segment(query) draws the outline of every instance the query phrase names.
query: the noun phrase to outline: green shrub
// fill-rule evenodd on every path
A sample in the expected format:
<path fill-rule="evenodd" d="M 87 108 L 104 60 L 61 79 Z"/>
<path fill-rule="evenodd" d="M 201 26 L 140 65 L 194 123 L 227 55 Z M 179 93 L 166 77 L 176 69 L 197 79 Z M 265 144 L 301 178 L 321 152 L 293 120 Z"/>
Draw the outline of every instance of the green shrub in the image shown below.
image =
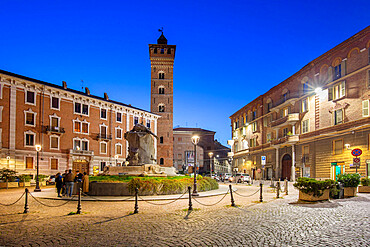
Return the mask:
<path fill-rule="evenodd" d="M 361 181 L 361 185 L 364 186 L 370 186 L 370 178 L 362 178 Z"/>
<path fill-rule="evenodd" d="M 342 183 L 344 187 L 357 187 L 360 183 L 360 178 L 361 178 L 360 174 L 356 173 L 352 174 L 345 173 L 343 174 L 339 174 L 337 177 L 337 181 Z"/>
<path fill-rule="evenodd" d="M 324 181 L 319 181 L 312 178 L 309 178 L 301 177 L 297 179 L 297 181 L 292 185 L 301 191 L 307 194 L 313 194 L 313 196 L 315 196 L 320 197 L 325 189 L 329 189 L 333 188 L 336 184 L 337 183 L 333 180 L 328 179 Z"/>
<path fill-rule="evenodd" d="M 17 176 L 19 177 L 19 182 L 30 182 L 31 180 L 31 175 L 21 175 Z"/>
<path fill-rule="evenodd" d="M 0 170 L 0 180 L 3 180 L 4 182 L 8 181 L 9 182 L 14 182 L 16 178 L 15 175 L 18 172 L 8 169 L 4 168 Z"/>

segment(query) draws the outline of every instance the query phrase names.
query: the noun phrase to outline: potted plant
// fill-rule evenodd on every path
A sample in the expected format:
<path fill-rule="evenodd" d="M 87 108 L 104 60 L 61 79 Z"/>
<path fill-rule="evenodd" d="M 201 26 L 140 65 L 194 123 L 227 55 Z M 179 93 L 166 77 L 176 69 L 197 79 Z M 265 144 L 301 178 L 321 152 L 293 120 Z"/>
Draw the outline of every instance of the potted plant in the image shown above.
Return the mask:
<path fill-rule="evenodd" d="M 329 195 L 330 189 L 334 187 L 335 185 L 335 181 L 330 179 L 323 181 L 319 181 L 312 178 L 308 178 L 302 177 L 297 179 L 297 181 L 293 184 L 298 190 L 299 188 L 299 200 L 308 201 L 318 201 L 327 200 L 329 199 Z"/>
<path fill-rule="evenodd" d="M 343 174 L 339 174 L 337 177 L 337 181 L 343 184 L 344 188 L 344 197 L 352 197 L 356 195 L 357 191 L 357 187 L 360 183 L 360 174 L 356 173 L 352 174 L 345 173 Z"/>
<path fill-rule="evenodd" d="M 31 176 L 29 175 L 20 175 L 19 178 L 19 186 L 22 187 L 31 186 L 30 180 L 31 182 Z"/>
<path fill-rule="evenodd" d="M 3 182 L 0 182 L 0 188 L 5 188 L 18 187 L 18 182 L 16 182 L 16 175 L 15 177 L 16 172 L 12 170 L 4 168 L 5 169 L 0 170 L 0 180 Z"/>
<path fill-rule="evenodd" d="M 358 187 L 358 192 L 361 193 L 370 193 L 370 178 L 362 178 L 361 181 L 361 185 L 363 185 Z"/>

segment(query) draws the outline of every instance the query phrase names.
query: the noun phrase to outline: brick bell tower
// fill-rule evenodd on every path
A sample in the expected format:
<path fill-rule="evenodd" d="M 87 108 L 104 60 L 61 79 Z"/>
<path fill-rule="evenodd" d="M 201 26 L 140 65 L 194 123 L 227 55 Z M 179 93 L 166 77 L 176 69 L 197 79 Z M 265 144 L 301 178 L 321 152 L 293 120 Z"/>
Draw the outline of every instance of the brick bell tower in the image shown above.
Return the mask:
<path fill-rule="evenodd" d="M 158 138 L 157 145 L 157 164 L 166 167 L 173 167 L 173 68 L 175 55 L 176 45 L 168 45 L 166 39 L 163 34 L 163 29 L 161 29 L 162 34 L 158 39 L 156 44 L 149 44 L 149 52 L 151 64 L 151 112 L 161 116 L 157 122 L 157 134 Z"/>

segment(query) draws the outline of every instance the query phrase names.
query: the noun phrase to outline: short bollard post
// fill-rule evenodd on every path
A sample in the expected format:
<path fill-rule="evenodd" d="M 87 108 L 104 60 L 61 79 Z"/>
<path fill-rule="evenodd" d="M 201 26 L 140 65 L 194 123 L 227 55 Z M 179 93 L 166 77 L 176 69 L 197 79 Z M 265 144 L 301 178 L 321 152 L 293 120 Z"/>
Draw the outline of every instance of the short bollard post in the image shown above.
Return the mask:
<path fill-rule="evenodd" d="M 29 191 L 27 187 L 25 190 L 25 201 L 24 212 L 22 213 L 28 213 L 29 212 L 28 199 L 28 193 Z"/>
<path fill-rule="evenodd" d="M 6 179 L 6 189 L 8 189 L 8 179 Z"/>
<path fill-rule="evenodd" d="M 77 210 L 76 214 L 81 214 L 81 200 L 82 188 L 79 188 L 78 193 L 78 201 Z"/>
<path fill-rule="evenodd" d="M 189 198 L 189 206 L 188 211 L 192 211 L 193 210 L 191 196 L 191 188 L 192 187 L 188 186 Z"/>
<path fill-rule="evenodd" d="M 279 198 L 280 186 L 280 181 L 281 180 L 277 181 L 277 193 L 276 197 Z"/>
<path fill-rule="evenodd" d="M 288 181 L 289 180 L 285 179 L 285 194 L 288 195 Z"/>
<path fill-rule="evenodd" d="M 263 202 L 263 194 L 262 196 L 263 190 L 263 185 L 264 184 L 260 183 L 260 202 Z"/>
<path fill-rule="evenodd" d="M 138 207 L 139 209 L 138 204 L 138 188 L 135 188 L 135 201 L 134 214 L 137 214 L 138 212 Z"/>
<path fill-rule="evenodd" d="M 232 185 L 229 185 L 229 188 L 231 196 L 231 206 L 234 207 L 236 206 L 234 201 L 233 194 Z"/>

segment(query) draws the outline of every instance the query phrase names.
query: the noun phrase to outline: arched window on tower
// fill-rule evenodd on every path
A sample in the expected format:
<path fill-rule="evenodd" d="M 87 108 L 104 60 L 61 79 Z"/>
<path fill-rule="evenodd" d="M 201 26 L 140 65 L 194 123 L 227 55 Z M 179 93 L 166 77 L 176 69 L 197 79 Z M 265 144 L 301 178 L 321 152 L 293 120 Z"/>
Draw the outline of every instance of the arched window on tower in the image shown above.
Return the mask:
<path fill-rule="evenodd" d="M 158 111 L 160 112 L 164 112 L 165 110 L 165 106 L 163 105 L 159 105 Z"/>
<path fill-rule="evenodd" d="M 164 159 L 162 158 L 160 158 L 160 165 L 164 165 Z"/>
<path fill-rule="evenodd" d="M 164 74 L 165 73 L 161 72 L 159 74 L 159 79 L 164 79 Z"/>
<path fill-rule="evenodd" d="M 164 94 L 165 92 L 165 91 L 164 87 L 159 87 L 159 94 Z"/>

